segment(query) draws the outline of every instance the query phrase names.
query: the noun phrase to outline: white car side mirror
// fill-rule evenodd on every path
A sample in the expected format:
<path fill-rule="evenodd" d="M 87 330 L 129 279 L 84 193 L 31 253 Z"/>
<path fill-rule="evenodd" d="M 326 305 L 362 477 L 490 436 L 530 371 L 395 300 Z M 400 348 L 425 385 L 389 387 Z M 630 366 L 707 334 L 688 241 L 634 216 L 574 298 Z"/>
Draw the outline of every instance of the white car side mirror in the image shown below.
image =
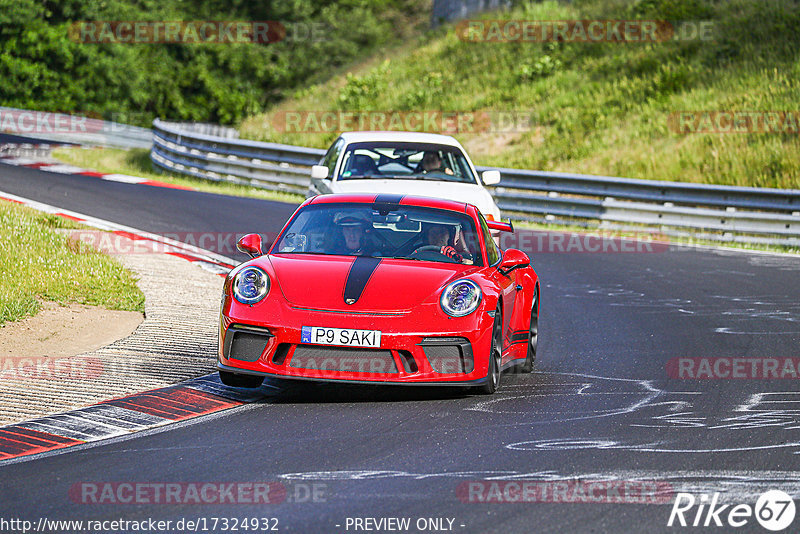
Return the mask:
<path fill-rule="evenodd" d="M 329 170 L 328 167 L 320 165 L 313 165 L 311 168 L 311 179 L 327 179 Z"/>
<path fill-rule="evenodd" d="M 482 173 L 482 180 L 485 185 L 495 185 L 499 183 L 501 178 L 500 171 L 496 170 L 487 170 Z"/>

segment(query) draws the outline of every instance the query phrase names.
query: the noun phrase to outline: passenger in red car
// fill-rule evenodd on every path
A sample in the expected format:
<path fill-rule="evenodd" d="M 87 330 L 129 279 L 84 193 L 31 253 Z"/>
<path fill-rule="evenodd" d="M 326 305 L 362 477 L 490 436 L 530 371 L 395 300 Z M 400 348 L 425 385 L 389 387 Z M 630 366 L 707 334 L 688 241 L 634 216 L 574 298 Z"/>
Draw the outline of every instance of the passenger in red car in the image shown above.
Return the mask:
<path fill-rule="evenodd" d="M 345 212 L 337 214 L 334 218 L 334 223 L 341 231 L 341 238 L 332 252 L 345 255 L 370 255 L 374 253 L 373 247 L 370 244 L 368 236 L 368 229 L 371 228 L 371 223 L 366 217 L 365 213 L 353 212 Z"/>

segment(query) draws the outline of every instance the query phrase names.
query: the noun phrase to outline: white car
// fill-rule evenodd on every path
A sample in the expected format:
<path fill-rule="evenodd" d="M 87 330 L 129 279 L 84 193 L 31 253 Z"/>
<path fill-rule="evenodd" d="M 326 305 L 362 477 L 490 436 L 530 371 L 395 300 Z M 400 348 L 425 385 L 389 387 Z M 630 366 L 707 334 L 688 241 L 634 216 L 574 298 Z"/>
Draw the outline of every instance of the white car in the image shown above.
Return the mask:
<path fill-rule="evenodd" d="M 500 181 L 500 172 L 496 170 L 484 171 L 480 180 L 472 163 L 458 141 L 450 136 L 427 133 L 401 132 L 345 132 L 334 142 L 318 165 L 312 166 L 309 196 L 331 193 L 363 193 L 416 195 L 454 200 L 475 205 L 487 219 L 500 221 L 500 211 L 484 185 L 494 185 Z"/>

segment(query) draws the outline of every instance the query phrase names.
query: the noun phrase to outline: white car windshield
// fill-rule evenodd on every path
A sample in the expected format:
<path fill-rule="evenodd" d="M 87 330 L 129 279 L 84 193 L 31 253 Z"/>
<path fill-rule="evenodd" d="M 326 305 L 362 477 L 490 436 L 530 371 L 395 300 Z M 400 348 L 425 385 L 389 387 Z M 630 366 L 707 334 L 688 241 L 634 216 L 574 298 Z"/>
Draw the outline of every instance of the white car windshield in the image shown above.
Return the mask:
<path fill-rule="evenodd" d="M 475 265 L 482 265 L 479 235 L 472 218 L 462 213 L 445 210 L 412 206 L 376 207 L 371 204 L 325 204 L 307 206 L 297 214 L 273 248 L 270 254 L 323 254 L 353 256 L 365 256 Z"/>
<path fill-rule="evenodd" d="M 458 147 L 428 143 L 379 142 L 361 142 L 348 145 L 343 156 L 338 179 L 342 180 L 361 179 L 404 179 L 447 181 L 466 183 L 478 183 L 463 153 Z"/>

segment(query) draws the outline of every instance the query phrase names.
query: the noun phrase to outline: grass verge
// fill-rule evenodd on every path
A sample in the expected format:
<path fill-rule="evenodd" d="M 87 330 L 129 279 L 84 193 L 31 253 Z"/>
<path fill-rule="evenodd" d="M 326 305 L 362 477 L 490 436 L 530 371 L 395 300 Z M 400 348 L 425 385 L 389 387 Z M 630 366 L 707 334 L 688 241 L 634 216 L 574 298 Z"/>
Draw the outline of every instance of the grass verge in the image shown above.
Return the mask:
<path fill-rule="evenodd" d="M 136 278 L 115 259 L 85 244 L 68 242 L 67 237 L 56 229 L 84 228 L 63 218 L 4 201 L 0 203 L 0 325 L 32 315 L 40 310 L 40 300 L 53 301 L 63 304 L 74 303 L 101 306 L 111 310 L 144 311 L 144 295 L 136 285 Z"/>
<path fill-rule="evenodd" d="M 146 149 L 129 149 L 99 148 L 63 148 L 52 151 L 53 158 L 68 164 L 105 173 L 131 175 L 190 188 L 204 192 L 234 196 L 259 198 L 295 204 L 301 203 L 306 198 L 295 194 L 273 191 L 231 183 L 207 180 L 165 172 L 154 171 L 150 158 L 150 152 Z"/>

